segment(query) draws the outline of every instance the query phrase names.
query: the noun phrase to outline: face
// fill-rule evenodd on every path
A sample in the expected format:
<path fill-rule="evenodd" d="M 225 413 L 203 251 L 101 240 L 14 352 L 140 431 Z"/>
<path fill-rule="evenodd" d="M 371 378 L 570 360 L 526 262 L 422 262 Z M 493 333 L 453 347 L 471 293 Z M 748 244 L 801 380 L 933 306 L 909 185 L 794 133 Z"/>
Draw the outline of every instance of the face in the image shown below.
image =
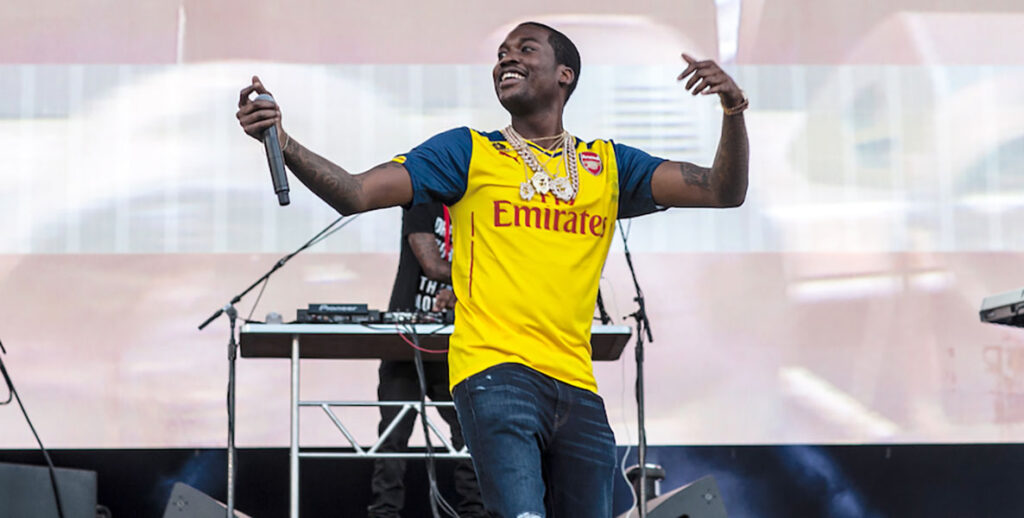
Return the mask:
<path fill-rule="evenodd" d="M 513 115 L 530 113 L 556 103 L 564 103 L 564 85 L 568 85 L 572 78 L 572 70 L 565 66 L 557 64 L 553 49 L 548 41 L 548 31 L 543 28 L 530 25 L 522 25 L 513 30 L 499 47 L 497 56 L 498 60 L 492 72 L 495 89 L 500 103 Z"/>

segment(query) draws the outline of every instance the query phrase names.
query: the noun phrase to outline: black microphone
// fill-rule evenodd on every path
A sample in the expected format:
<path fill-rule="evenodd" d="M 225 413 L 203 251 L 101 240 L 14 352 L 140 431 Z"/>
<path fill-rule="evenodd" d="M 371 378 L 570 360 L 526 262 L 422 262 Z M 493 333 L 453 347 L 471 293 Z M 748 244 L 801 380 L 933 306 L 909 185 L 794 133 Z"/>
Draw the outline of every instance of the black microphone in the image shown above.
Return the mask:
<path fill-rule="evenodd" d="M 289 195 L 289 189 L 283 156 L 278 137 L 277 128 L 276 123 L 265 130 L 263 136 L 262 140 L 264 144 L 271 176 L 275 193 L 277 194 L 280 206 L 284 206 L 290 204 Z M 260 94 L 254 99 L 269 101 L 273 103 L 275 102 L 272 96 L 268 94 Z"/>

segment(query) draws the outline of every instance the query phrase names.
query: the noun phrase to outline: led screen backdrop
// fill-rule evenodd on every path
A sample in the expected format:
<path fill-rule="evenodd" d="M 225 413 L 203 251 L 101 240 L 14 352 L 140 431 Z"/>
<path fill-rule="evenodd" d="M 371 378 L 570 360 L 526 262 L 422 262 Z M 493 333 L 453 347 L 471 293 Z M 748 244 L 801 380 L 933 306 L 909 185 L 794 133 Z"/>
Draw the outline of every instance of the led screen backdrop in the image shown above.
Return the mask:
<path fill-rule="evenodd" d="M 1024 286 L 1024 66 L 1024 8 L 1017 2 L 974 2 L 967 8 L 933 0 L 870 2 L 745 0 L 557 3 L 529 1 L 497 9 L 484 2 L 47 1 L 0 7 L 0 131 L 6 165 L 0 169 L 0 337 L 9 353 L 3 358 L 46 444 L 53 447 L 167 447 L 224 445 L 227 321 L 196 331 L 203 319 L 337 216 L 293 179 L 291 206 L 276 206 L 261 145 L 242 134 L 234 117 L 239 89 L 258 73 L 283 107 L 284 125 L 295 138 L 353 171 L 365 170 L 452 126 L 498 129 L 508 121 L 494 97 L 489 73 L 497 43 L 516 22 L 533 19 L 556 25 L 576 41 L 584 58 L 580 85 L 567 109 L 566 127 L 581 138 L 611 137 L 668 158 L 711 163 L 722 113 L 713 98 L 691 98 L 676 81 L 683 51 L 721 61 L 752 99 L 747 118 L 752 146 L 751 183 L 746 205 L 736 210 L 672 210 L 625 225 L 655 332 L 647 354 L 648 440 L 660 444 L 1024 441 L 1024 331 L 978 323 L 977 308 L 983 296 Z M 258 320 L 274 310 L 289 319 L 309 302 L 362 302 L 385 308 L 397 263 L 401 212 L 393 209 L 362 216 L 276 273 L 254 309 L 255 291 L 238 308 Z M 288 442 L 288 361 L 242 359 L 239 364 L 238 444 L 277 447 Z M 303 397 L 367 400 L 375 398 L 376 361 L 312 361 L 303 363 Z M 636 439 L 631 348 L 619 361 L 595 366 L 619 443 Z M 605 269 L 602 287 L 615 320 L 633 311 L 632 288 L 618 239 Z M 0 408 L 0 447 L 32 448 L 33 438 L 15 407 Z M 342 445 L 330 423 L 313 413 L 303 415 L 306 444 Z M 357 437 L 373 440 L 377 416 L 371 411 L 343 413 Z"/>

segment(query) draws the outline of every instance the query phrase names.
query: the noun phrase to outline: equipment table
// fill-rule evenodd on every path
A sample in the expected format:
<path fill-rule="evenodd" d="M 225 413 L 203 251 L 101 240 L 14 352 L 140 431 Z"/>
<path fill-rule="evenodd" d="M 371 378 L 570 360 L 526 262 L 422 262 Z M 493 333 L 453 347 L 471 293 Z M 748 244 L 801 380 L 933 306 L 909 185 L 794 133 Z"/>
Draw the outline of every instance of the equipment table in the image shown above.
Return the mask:
<path fill-rule="evenodd" d="M 291 422 L 289 462 L 290 476 L 290 518 L 299 518 L 299 458 L 404 458 L 423 457 L 426 453 L 378 453 L 377 449 L 384 439 L 407 413 L 418 409 L 420 402 L 379 402 L 301 401 L 299 397 L 300 359 L 362 359 L 413 360 L 415 351 L 398 336 L 403 329 L 413 328 L 419 339 L 419 346 L 425 349 L 440 350 L 446 349 L 453 326 L 444 324 L 244 324 L 240 333 L 240 355 L 245 358 L 291 358 L 290 403 Z M 301 406 L 320 407 L 355 449 L 352 453 L 330 452 L 301 452 L 299 445 L 299 410 Z M 360 446 L 333 412 L 330 407 L 377 406 L 392 405 L 403 407 L 374 445 L 370 447 Z M 631 327 L 594 325 L 592 329 L 592 356 L 595 361 L 613 361 L 618 359 L 631 334 Z M 428 424 L 445 446 L 445 453 L 435 454 L 435 458 L 469 458 L 465 448 L 457 452 L 431 421 L 428 415 Z M 438 361 L 446 356 L 438 354 L 424 354 L 424 361 Z M 451 402 L 428 402 L 427 407 L 452 406 Z"/>

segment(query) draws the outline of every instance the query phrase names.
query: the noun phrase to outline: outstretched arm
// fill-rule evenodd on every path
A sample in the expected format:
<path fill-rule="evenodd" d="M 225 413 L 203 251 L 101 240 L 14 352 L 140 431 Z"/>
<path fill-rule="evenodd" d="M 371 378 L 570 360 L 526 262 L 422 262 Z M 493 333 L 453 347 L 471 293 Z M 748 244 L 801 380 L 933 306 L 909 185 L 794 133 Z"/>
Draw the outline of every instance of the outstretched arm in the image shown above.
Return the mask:
<path fill-rule="evenodd" d="M 293 139 L 284 130 L 281 123 L 281 113 L 277 104 L 262 100 L 256 101 L 248 99 L 252 93 L 270 94 L 255 75 L 251 84 L 240 91 L 237 117 L 244 131 L 257 140 L 262 140 L 262 132 L 276 123 L 279 139 L 287 166 L 309 189 L 339 212 L 346 215 L 384 207 L 407 204 L 412 200 L 413 195 L 411 179 L 405 167 L 395 162 L 386 162 L 360 174 L 352 175 L 341 167 L 309 150 Z"/>
<path fill-rule="evenodd" d="M 742 112 L 747 102 L 738 86 L 713 60 L 699 61 L 683 53 L 688 66 L 678 77 L 679 81 L 691 76 L 685 87 L 694 95 L 718 94 L 725 109 L 719 143 L 713 165 L 708 168 L 685 162 L 665 161 L 654 171 L 651 181 L 652 192 L 655 202 L 662 206 L 685 207 L 733 207 L 741 205 L 744 201 L 748 183 L 749 153 L 748 139 Z"/>

